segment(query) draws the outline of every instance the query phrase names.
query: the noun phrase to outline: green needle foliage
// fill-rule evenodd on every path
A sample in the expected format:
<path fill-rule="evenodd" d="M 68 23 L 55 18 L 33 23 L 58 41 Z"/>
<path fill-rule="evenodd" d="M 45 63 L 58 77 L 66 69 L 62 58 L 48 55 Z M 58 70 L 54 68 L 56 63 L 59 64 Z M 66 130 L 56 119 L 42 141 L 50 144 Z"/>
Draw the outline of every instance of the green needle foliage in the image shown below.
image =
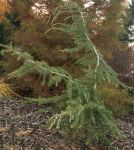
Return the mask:
<path fill-rule="evenodd" d="M 122 41 L 123 40 L 129 44 L 131 45 L 134 41 L 133 38 L 133 32 L 134 18 L 134 0 L 132 0 L 132 1 L 129 5 L 128 9 L 126 9 L 126 17 L 125 15 L 123 22 L 124 20 L 124 24 L 125 32 L 122 37 Z"/>
<path fill-rule="evenodd" d="M 108 133 L 113 134 L 113 135 L 117 133 L 117 128 L 110 111 L 106 109 L 101 99 L 101 98 L 97 92 L 97 88 L 105 82 L 109 82 L 113 84 L 120 84 L 119 80 L 117 79 L 117 75 L 111 67 L 107 63 L 103 58 L 100 52 L 96 48 L 90 39 L 86 25 L 85 16 L 83 8 L 80 8 L 78 4 L 69 0 L 68 2 L 63 2 L 52 14 L 48 22 L 49 30 L 43 34 L 46 36 L 53 30 L 58 30 L 63 33 L 69 36 L 73 44 L 63 50 L 64 53 L 71 53 L 83 52 L 81 58 L 76 61 L 76 64 L 80 65 L 83 71 L 82 75 L 79 77 L 73 75 L 61 67 L 57 67 L 51 66 L 45 61 L 37 61 L 28 53 L 23 51 L 19 48 L 15 48 L 11 46 L 7 46 L 7 49 L 2 52 L 6 53 L 7 51 L 16 56 L 20 59 L 24 61 L 23 65 L 13 72 L 9 74 L 9 77 L 15 77 L 20 78 L 29 74 L 37 73 L 42 80 L 42 84 L 48 85 L 49 87 L 54 86 L 58 86 L 59 83 L 63 82 L 65 83 L 65 87 L 63 91 L 55 96 L 47 98 L 35 98 L 31 100 L 41 103 L 39 104 L 53 104 L 57 106 L 61 106 L 57 112 L 50 120 L 50 128 L 56 127 L 57 128 L 61 128 L 67 130 L 72 131 L 73 135 L 80 135 L 80 138 L 84 138 L 84 140 L 88 143 L 93 140 L 105 138 Z M 64 22 L 59 21 L 61 16 L 64 16 Z"/>

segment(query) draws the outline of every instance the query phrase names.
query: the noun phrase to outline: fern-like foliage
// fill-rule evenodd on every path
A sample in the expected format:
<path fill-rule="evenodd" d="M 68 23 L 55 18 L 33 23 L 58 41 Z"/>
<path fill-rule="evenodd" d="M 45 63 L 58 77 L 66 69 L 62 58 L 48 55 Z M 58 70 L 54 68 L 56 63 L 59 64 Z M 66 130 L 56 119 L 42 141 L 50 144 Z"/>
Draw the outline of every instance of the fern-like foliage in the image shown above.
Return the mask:
<path fill-rule="evenodd" d="M 21 49 L 15 48 L 10 46 L 6 49 L 17 56 L 20 59 L 24 59 L 24 64 L 19 68 L 10 74 L 8 75 L 11 77 L 18 77 L 20 78 L 28 74 L 37 73 L 42 78 L 42 83 L 50 86 L 54 85 L 57 86 L 61 81 L 65 82 L 66 87 L 62 94 L 49 98 L 45 98 L 31 99 L 42 104 L 51 103 L 57 105 L 60 103 L 66 104 L 50 119 L 50 128 L 54 127 L 59 128 L 69 129 L 77 133 L 83 131 L 84 133 L 82 134 L 86 139 L 87 142 L 91 141 L 100 137 L 104 137 L 109 132 L 115 135 L 116 131 L 116 126 L 113 120 L 111 112 L 106 109 L 104 105 L 101 101 L 97 93 L 96 87 L 105 82 L 110 82 L 113 84 L 120 84 L 119 80 L 117 79 L 117 75 L 111 67 L 107 63 L 99 51 L 92 42 L 89 35 L 86 27 L 86 23 L 84 14 L 84 10 L 80 8 L 78 4 L 71 1 L 67 1 L 69 2 L 65 2 L 54 11 L 48 23 L 50 28 L 45 34 L 45 35 L 49 34 L 49 31 L 57 29 L 61 32 L 63 32 L 71 36 L 73 43 L 73 48 L 71 45 L 70 48 L 64 49 L 64 52 L 69 53 L 75 53 L 82 50 L 84 55 L 75 64 L 80 64 L 83 69 L 84 73 L 80 78 L 75 78 L 68 72 L 62 68 L 58 67 L 54 67 L 49 65 L 44 61 L 38 61 L 34 60 L 32 56 L 26 52 L 22 52 Z M 65 23 L 57 23 L 58 18 L 65 13 L 69 15 L 65 18 Z"/>

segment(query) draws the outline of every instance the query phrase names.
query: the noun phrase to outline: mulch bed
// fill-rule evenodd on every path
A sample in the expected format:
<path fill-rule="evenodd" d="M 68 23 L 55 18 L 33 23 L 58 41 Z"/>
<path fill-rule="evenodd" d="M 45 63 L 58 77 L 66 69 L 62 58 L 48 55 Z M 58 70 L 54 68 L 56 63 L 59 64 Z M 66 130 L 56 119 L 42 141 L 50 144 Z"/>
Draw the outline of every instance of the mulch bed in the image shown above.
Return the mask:
<path fill-rule="evenodd" d="M 117 138 L 114 143 L 114 145 L 115 145 L 119 148 L 117 149 L 124 150 L 134 150 L 134 113 L 130 113 L 127 115 L 125 115 L 120 118 L 121 119 L 116 121 L 118 121 L 118 125 L 120 130 L 120 137 L 117 137 Z"/>
<path fill-rule="evenodd" d="M 114 149 L 121 150 L 134 150 L 134 113 L 129 114 L 129 116 L 124 116 L 120 119 L 118 121 L 120 132 L 120 136 L 116 138 L 114 142 L 113 143 L 112 142 L 110 147 L 98 144 L 97 142 L 92 145 L 88 146 L 87 146 L 82 142 L 79 140 L 75 140 L 71 137 L 65 134 L 61 131 L 54 129 L 49 130 L 49 129 L 44 128 L 43 125 L 47 123 L 52 114 L 48 111 L 40 113 L 37 113 L 38 110 L 40 106 L 36 104 L 24 104 L 19 100 L 4 99 L 0 99 L 0 150 L 112 150 L 112 147 L 117 147 Z"/>

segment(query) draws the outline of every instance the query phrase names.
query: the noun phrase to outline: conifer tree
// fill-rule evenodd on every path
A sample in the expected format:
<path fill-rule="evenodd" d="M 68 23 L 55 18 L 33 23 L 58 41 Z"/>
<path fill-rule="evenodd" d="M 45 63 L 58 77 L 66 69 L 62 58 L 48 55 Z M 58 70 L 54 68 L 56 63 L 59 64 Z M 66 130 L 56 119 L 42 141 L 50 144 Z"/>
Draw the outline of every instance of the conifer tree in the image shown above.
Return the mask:
<path fill-rule="evenodd" d="M 96 44 L 98 48 L 100 48 L 104 55 L 108 57 L 105 58 L 107 58 L 112 62 L 111 64 L 115 62 L 111 60 L 114 58 L 113 54 L 115 54 L 119 52 L 120 50 L 125 49 L 125 44 L 122 42 L 121 42 L 119 37 L 122 32 L 124 31 L 122 19 L 123 19 L 123 13 L 125 9 L 125 6 L 124 1 L 120 0 L 118 1 L 112 0 L 106 3 L 108 3 L 106 6 L 104 1 L 104 7 L 103 4 L 101 8 L 102 10 L 102 15 L 99 17 L 102 17 L 106 19 L 102 19 L 102 21 L 97 28 L 95 36 L 93 36 L 93 40 L 95 44 Z M 107 44 L 104 43 L 106 42 Z"/>
<path fill-rule="evenodd" d="M 128 8 L 126 14 L 124 22 L 126 23 L 124 23 L 125 25 L 124 26 L 126 30 L 126 32 L 123 36 L 124 41 L 128 43 L 128 46 L 132 48 L 133 49 L 134 36 L 133 38 L 134 34 L 134 0 L 131 1 L 133 2 L 130 3 Z"/>
<path fill-rule="evenodd" d="M 13 10 L 18 13 L 19 16 L 16 18 L 20 20 L 20 27 L 11 35 L 12 39 L 11 40 L 13 44 L 17 45 L 22 47 L 23 51 L 29 52 L 30 54 L 34 55 L 35 58 L 39 60 L 47 60 L 49 64 L 56 66 L 60 66 L 67 69 L 71 73 L 74 69 L 77 74 L 80 74 L 81 70 L 73 64 L 72 56 L 69 54 L 63 53 L 62 50 L 72 44 L 69 36 L 62 33 L 58 30 L 51 31 L 45 37 L 43 33 L 47 31 L 49 27 L 47 23 L 50 13 L 55 10 L 58 5 L 63 0 L 50 1 L 38 0 L 34 0 L 35 3 L 41 3 L 47 9 L 49 13 L 41 17 L 32 14 L 31 8 L 34 4 L 33 5 L 33 1 L 29 0 L 28 3 L 24 0 L 19 0 L 12 3 Z M 112 0 L 107 2 L 103 0 L 97 1 L 99 0 L 94 0 L 94 6 L 85 9 L 83 6 L 84 2 L 83 0 L 74 0 L 84 9 L 84 13 L 86 14 L 87 25 L 88 31 L 92 40 L 95 44 L 98 49 L 102 52 L 104 56 L 116 71 L 120 72 L 119 69 L 121 70 L 123 67 L 122 63 L 119 62 L 118 55 L 119 51 L 125 49 L 122 41 L 118 40 L 118 36 L 122 29 L 122 25 L 120 21 L 122 11 L 125 6 L 121 4 L 125 1 L 116 1 Z M 8 72 L 12 70 L 19 65 L 19 61 L 13 65 L 10 61 L 15 61 L 10 59 L 8 59 L 6 70 Z M 35 93 L 41 94 L 42 88 L 38 92 L 36 87 L 38 83 L 32 86 L 24 81 L 23 83 L 25 83 L 22 89 L 26 86 L 34 89 Z M 77 59 L 82 54 L 76 52 L 74 58 Z M 33 76 L 29 76 L 29 81 L 34 80 Z M 100 18 L 104 18 L 106 19 L 100 22 Z M 63 16 L 59 19 L 64 21 L 64 17 Z M 102 12 L 98 15 L 95 11 Z M 19 81 L 15 83 L 19 83 L 16 86 L 20 85 Z M 113 11 L 115 15 L 112 15 Z M 61 51 L 57 50 L 61 48 Z"/>
<path fill-rule="evenodd" d="M 6 30 L 6 27 L 5 27 L 3 22 L 0 22 L 0 44 L 8 44 L 10 40 L 9 39 L 9 34 L 10 34 L 8 30 Z"/>
<path fill-rule="evenodd" d="M 36 74 L 42 80 L 42 84 L 48 85 L 48 87 L 58 86 L 62 81 L 65 86 L 61 92 L 54 96 L 38 98 L 33 98 L 31 100 L 40 104 L 46 104 L 48 103 L 53 104 L 59 108 L 57 112 L 50 120 L 50 128 L 54 127 L 59 128 L 68 129 L 72 131 L 73 135 L 80 133 L 81 137 L 85 139 L 87 143 L 95 139 L 105 138 L 108 133 L 116 134 L 116 126 L 113 120 L 111 112 L 107 110 L 102 102 L 100 97 L 97 92 L 97 88 L 105 82 L 108 82 L 114 84 L 121 84 L 117 78 L 117 75 L 104 59 L 101 53 L 95 46 L 91 40 L 90 37 L 87 26 L 87 23 L 85 19 L 84 8 L 81 8 L 77 3 L 70 1 L 66 2 L 62 2 L 52 13 L 47 23 L 48 30 L 44 32 L 44 36 L 48 37 L 47 36 L 52 33 L 56 30 L 63 34 L 65 37 L 69 37 L 71 42 L 67 46 L 62 49 L 58 49 L 59 52 L 65 53 L 71 55 L 73 60 L 74 54 L 81 53 L 80 57 L 74 59 L 74 63 L 81 70 L 81 74 L 75 74 L 74 72 L 70 72 L 61 66 L 55 66 L 51 64 L 46 60 L 40 60 L 28 53 L 17 47 L 7 46 L 7 50 L 4 50 L 3 53 L 10 53 L 13 55 L 17 56 L 18 59 L 24 62 L 20 67 L 9 74 L 9 77 L 21 78 L 29 74 Z M 62 16 L 64 19 L 60 19 Z"/>

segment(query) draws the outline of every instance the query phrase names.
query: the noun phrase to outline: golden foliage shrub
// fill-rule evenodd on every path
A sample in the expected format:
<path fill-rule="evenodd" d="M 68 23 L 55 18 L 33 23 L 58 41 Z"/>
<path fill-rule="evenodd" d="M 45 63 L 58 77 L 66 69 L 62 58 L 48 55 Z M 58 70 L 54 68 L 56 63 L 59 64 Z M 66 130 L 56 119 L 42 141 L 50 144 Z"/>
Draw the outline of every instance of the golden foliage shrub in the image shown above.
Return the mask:
<path fill-rule="evenodd" d="M 102 86 L 99 90 L 100 95 L 102 96 L 102 100 L 103 100 L 106 107 L 113 112 L 113 114 L 117 115 L 115 116 L 120 116 L 128 112 L 130 108 L 134 106 L 134 99 L 131 98 L 126 90 L 120 89 L 114 86 L 110 85 L 106 85 Z"/>
<path fill-rule="evenodd" d="M 0 97 L 10 97 L 15 94 L 14 93 L 14 92 L 10 84 L 3 82 L 5 81 L 0 81 Z"/>
<path fill-rule="evenodd" d="M 6 12 L 8 12 L 10 8 L 9 4 L 6 0 L 4 1 L 5 0 L 0 0 L 0 20 L 3 19 L 4 16 Z"/>

